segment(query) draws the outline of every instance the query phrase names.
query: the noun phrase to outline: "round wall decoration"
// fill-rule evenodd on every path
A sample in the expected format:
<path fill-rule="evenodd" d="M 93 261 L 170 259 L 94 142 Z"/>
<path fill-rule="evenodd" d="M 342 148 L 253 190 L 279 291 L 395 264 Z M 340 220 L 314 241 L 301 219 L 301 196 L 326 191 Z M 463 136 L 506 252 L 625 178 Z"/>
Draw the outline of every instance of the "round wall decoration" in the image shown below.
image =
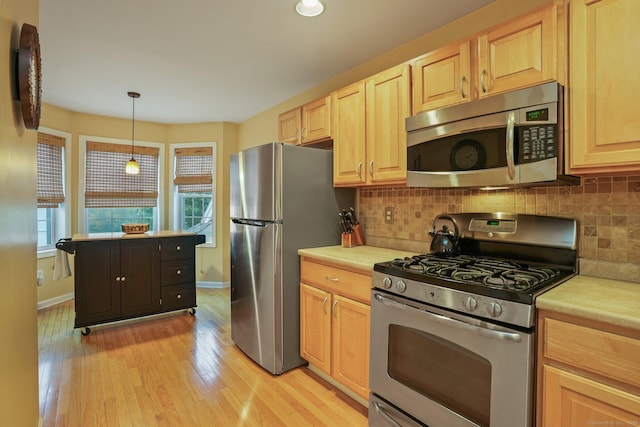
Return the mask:
<path fill-rule="evenodd" d="M 38 129 L 41 113 L 41 58 L 38 32 L 36 27 L 25 23 L 22 27 L 20 35 L 19 46 L 17 57 L 17 82 L 19 98 L 24 124 L 27 129 Z"/>

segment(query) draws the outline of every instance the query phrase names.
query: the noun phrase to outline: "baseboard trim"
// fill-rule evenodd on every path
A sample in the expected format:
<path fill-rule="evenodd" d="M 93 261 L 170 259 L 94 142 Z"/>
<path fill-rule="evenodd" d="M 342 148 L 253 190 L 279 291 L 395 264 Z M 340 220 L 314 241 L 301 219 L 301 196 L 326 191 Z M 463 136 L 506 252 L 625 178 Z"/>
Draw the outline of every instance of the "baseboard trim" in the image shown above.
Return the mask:
<path fill-rule="evenodd" d="M 74 292 L 56 297 L 46 300 L 37 303 L 37 310 L 39 310 L 53 306 L 70 300 L 74 298 Z"/>
<path fill-rule="evenodd" d="M 199 288 L 212 288 L 216 289 L 229 288 L 230 286 L 230 282 L 223 282 L 203 281 L 197 281 L 196 283 L 196 287 Z"/>

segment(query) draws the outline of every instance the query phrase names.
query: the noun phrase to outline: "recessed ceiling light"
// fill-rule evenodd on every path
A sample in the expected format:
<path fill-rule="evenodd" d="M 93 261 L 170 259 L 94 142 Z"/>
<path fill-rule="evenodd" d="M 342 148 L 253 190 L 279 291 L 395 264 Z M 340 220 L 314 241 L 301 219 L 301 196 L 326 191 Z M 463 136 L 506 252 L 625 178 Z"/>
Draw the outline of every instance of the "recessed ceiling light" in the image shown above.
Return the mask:
<path fill-rule="evenodd" d="M 303 16 L 308 17 L 312 17 L 320 15 L 324 11 L 324 6 L 322 2 L 318 0 L 300 0 L 296 5 L 296 9 L 297 13 Z"/>

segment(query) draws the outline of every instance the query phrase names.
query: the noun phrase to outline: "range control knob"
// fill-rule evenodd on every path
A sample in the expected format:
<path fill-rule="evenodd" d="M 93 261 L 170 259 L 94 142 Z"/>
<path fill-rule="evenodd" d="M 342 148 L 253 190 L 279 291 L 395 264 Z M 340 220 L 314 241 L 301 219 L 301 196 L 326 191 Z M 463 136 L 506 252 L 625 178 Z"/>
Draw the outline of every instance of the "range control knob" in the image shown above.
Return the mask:
<path fill-rule="evenodd" d="M 488 312 L 491 316 L 495 318 L 499 317 L 502 313 L 503 310 L 500 304 L 496 302 L 492 302 L 488 307 Z"/>
<path fill-rule="evenodd" d="M 382 282 L 384 288 L 389 289 L 392 285 L 392 281 L 389 277 L 385 277 Z"/>
<path fill-rule="evenodd" d="M 406 289 L 406 284 L 404 281 L 400 280 L 396 283 L 396 290 L 401 293 L 404 293 Z"/>
<path fill-rule="evenodd" d="M 474 297 L 470 296 L 464 300 L 464 305 L 466 309 L 470 312 L 472 312 L 476 310 L 478 306 L 477 300 Z"/>

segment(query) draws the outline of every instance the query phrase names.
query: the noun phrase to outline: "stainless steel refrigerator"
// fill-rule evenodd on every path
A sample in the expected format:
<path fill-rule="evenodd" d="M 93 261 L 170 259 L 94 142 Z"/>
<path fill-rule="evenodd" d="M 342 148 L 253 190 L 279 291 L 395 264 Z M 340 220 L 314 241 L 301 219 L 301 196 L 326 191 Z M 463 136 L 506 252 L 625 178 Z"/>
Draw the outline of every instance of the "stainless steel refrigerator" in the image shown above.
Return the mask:
<path fill-rule="evenodd" d="M 232 155 L 230 164 L 231 268 L 231 332 L 233 341 L 248 356 L 271 373 L 278 374 L 306 363 L 300 356 L 299 335 L 299 303 L 300 263 L 297 251 L 302 248 L 340 244 L 339 211 L 354 205 L 354 189 L 334 189 L 332 181 L 332 151 L 291 145 L 276 142 L 255 147 Z"/>

